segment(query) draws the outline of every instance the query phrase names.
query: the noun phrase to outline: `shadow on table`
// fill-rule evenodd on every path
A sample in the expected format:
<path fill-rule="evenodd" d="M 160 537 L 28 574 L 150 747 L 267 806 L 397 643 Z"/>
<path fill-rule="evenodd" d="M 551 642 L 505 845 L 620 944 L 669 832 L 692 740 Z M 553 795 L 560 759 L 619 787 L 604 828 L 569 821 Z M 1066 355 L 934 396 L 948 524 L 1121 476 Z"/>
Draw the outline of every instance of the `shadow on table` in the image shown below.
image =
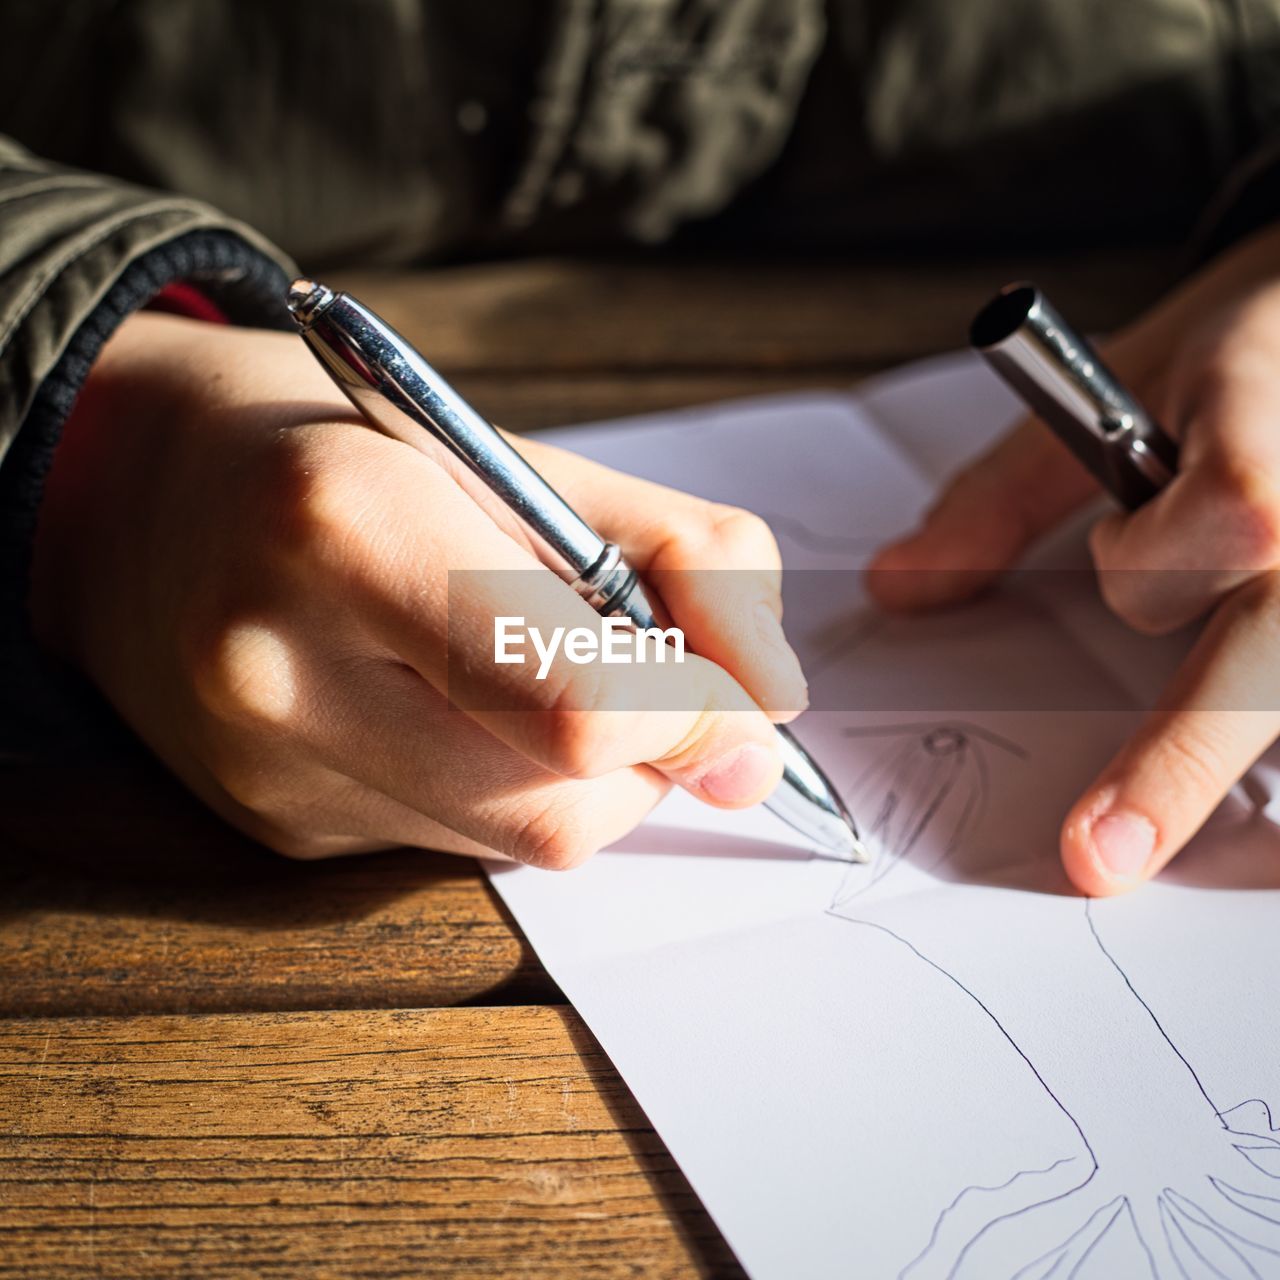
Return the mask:
<path fill-rule="evenodd" d="M 282 858 L 229 828 L 150 760 L 133 757 L 58 768 L 10 767 L 0 772 L 0 1014 L 239 1011 L 432 1006 L 469 1003 L 540 1003 L 562 997 L 471 859 L 411 850 L 305 862 Z"/>
<path fill-rule="evenodd" d="M 745 1272 L 690 1184 L 594 1037 L 574 1011 L 566 1008 L 563 1012 L 564 1025 L 574 1047 L 613 1120 L 665 1210 L 666 1220 L 674 1225 L 698 1265 L 698 1274 L 723 1280 L 745 1280 Z"/>

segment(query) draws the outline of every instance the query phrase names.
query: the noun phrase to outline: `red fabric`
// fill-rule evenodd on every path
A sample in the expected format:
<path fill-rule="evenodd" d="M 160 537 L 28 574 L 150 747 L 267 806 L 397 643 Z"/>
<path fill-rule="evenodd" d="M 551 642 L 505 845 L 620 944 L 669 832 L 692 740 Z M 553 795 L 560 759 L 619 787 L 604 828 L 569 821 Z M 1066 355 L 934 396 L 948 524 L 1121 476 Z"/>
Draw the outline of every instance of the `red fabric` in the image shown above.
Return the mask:
<path fill-rule="evenodd" d="M 48 551 L 48 529 L 51 518 L 56 517 L 60 523 L 74 524 L 74 510 L 86 500 L 82 495 L 86 488 L 97 481 L 103 469 L 94 452 L 105 447 L 103 441 L 112 435 L 104 418 L 102 399 L 91 374 L 82 387 L 65 422 L 52 464 L 45 480 L 40 517 L 35 534 L 33 573 Z M 229 324 L 227 315 L 197 288 L 185 282 L 175 282 L 162 289 L 147 305 L 146 309 L 218 324 Z"/>
<path fill-rule="evenodd" d="M 229 322 L 225 313 L 195 286 L 179 281 L 170 284 L 160 291 L 148 305 L 148 309 L 224 325 Z"/>

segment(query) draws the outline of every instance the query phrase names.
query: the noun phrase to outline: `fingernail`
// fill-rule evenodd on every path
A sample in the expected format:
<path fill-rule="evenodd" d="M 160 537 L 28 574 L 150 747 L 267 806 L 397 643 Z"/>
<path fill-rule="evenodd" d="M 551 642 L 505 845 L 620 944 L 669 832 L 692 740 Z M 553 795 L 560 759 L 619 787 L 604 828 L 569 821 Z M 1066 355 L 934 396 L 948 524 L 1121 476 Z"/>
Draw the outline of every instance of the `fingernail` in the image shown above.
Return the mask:
<path fill-rule="evenodd" d="M 741 805 L 757 800 L 777 769 L 774 754 L 759 744 L 749 743 L 725 754 L 696 779 L 696 787 L 709 798 L 719 803 L 729 805 Z"/>
<path fill-rule="evenodd" d="M 1093 822 L 1090 835 L 1094 853 L 1101 867 L 1115 880 L 1129 882 L 1138 881 L 1155 851 L 1156 829 L 1147 818 L 1130 812 L 1119 811 L 1105 814 Z"/>
<path fill-rule="evenodd" d="M 798 713 L 808 707 L 808 693 L 807 682 L 797 656 L 787 640 L 780 621 L 770 606 L 762 602 L 755 607 L 754 616 L 757 633 L 768 658 L 776 696 L 771 700 L 778 704 L 775 710 Z"/>

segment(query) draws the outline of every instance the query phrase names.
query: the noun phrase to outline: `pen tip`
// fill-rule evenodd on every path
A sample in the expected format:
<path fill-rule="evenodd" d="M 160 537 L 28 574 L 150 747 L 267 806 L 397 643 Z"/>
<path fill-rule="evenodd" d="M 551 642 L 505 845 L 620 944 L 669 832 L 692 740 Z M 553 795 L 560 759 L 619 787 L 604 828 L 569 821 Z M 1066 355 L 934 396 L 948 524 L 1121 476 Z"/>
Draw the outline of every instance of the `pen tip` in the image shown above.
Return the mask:
<path fill-rule="evenodd" d="M 823 853 L 826 857 L 854 864 L 867 864 L 870 860 L 870 854 L 860 837 L 852 820 L 846 817 L 840 825 L 829 824 L 824 834 Z"/>
<path fill-rule="evenodd" d="M 838 829 L 842 847 L 840 852 L 850 863 L 865 864 L 870 861 L 870 854 L 862 840 L 857 826 L 842 798 L 835 794 L 836 805 L 841 821 Z"/>
<path fill-rule="evenodd" d="M 866 847 L 854 831 L 850 830 L 848 834 L 848 839 L 841 852 L 847 861 L 857 864 L 867 864 L 870 860 L 870 855 Z"/>

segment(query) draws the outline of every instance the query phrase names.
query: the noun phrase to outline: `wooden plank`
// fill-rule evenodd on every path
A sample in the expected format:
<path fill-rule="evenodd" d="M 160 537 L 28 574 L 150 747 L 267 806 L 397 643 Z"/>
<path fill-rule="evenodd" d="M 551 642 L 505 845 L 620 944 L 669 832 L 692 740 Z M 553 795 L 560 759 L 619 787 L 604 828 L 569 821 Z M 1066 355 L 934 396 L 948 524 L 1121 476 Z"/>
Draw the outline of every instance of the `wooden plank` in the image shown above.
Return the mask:
<path fill-rule="evenodd" d="M 153 765 L 116 761 L 53 769 L 9 769 L 0 776 L 0 827 L 5 855 L 0 864 L 0 1015 L 395 1007 L 560 999 L 559 993 L 472 860 L 408 851 L 308 863 L 286 861 L 235 834 Z"/>
<path fill-rule="evenodd" d="M 599 421 L 645 413 L 652 413 L 749 396 L 773 395 L 802 390 L 846 390 L 873 369 L 863 366 L 819 370 L 788 370 L 667 371 L 645 375 L 579 373 L 540 377 L 529 374 L 466 370 L 451 377 L 455 386 L 492 420 L 513 431 Z"/>
<path fill-rule="evenodd" d="M 340 1277 L 656 1277 L 740 1275 L 732 1256 L 676 1166 L 581 1023 L 565 1008 L 13 1021 L 0 1024 L 0 1275 L 121 1278 Z"/>
<path fill-rule="evenodd" d="M 875 367 L 963 345 L 971 316 L 1003 282 L 1032 277 L 1085 329 L 1106 330 L 1126 321 L 1156 297 L 1173 278 L 1174 256 L 1167 250 L 1125 249 L 1048 256 L 1019 254 L 965 261 L 887 260 L 856 262 L 754 260 L 749 263 L 666 258 L 623 261 L 571 261 L 548 259 L 463 265 L 426 271 L 337 273 L 330 283 L 351 289 L 381 312 L 445 371 L 478 370 L 546 374 L 570 371 L 656 371 L 698 368 L 795 370 Z"/>

